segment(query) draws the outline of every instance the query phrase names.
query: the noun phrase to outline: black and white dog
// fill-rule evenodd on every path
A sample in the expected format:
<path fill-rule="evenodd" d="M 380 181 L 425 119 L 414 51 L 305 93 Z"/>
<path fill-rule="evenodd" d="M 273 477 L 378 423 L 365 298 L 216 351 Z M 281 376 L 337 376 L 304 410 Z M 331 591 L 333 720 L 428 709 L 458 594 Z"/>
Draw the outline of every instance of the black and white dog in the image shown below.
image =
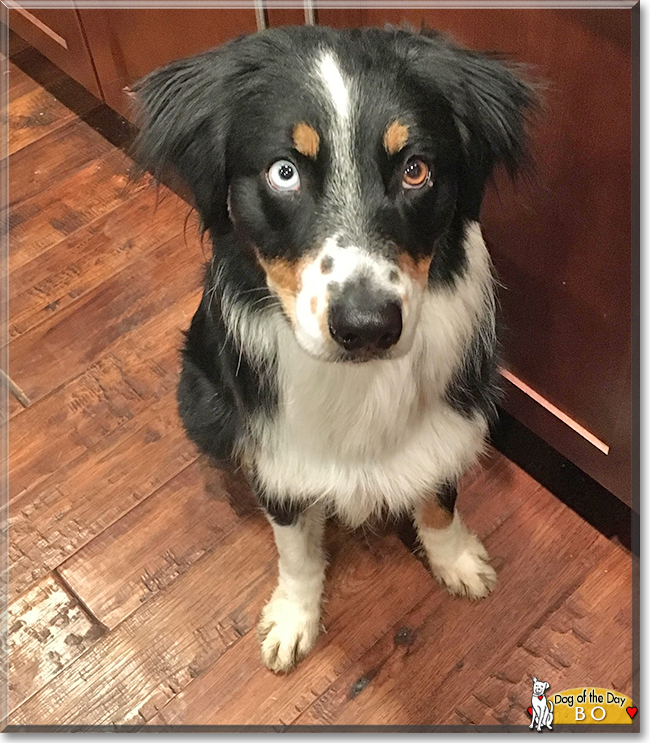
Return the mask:
<path fill-rule="evenodd" d="M 204 453 L 241 462 L 274 530 L 279 556 L 279 583 L 260 619 L 259 632 L 263 662 L 275 672 L 287 671 L 315 645 L 319 632 L 325 560 L 322 543 L 325 516 L 335 514 L 352 526 L 385 511 L 412 514 L 434 575 L 452 592 L 480 599 L 495 586 L 496 574 L 480 541 L 465 527 L 455 508 L 457 479 L 481 453 L 496 397 L 495 302 L 491 265 L 478 222 L 485 182 L 499 162 L 513 172 L 524 154 L 524 123 L 534 97 L 530 87 L 498 59 L 458 48 L 437 34 L 375 29 L 340 31 L 316 27 L 271 29 L 155 71 L 138 85 L 142 128 L 136 148 L 140 162 L 159 176 L 172 168 L 186 180 L 213 246 L 202 299 L 186 338 L 178 404 L 187 433 Z"/>

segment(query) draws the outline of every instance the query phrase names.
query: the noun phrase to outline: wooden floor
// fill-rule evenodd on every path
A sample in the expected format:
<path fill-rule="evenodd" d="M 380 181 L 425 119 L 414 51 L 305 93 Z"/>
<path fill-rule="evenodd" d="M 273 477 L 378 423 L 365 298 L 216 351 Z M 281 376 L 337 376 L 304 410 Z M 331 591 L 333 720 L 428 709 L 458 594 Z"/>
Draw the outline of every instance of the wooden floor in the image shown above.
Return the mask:
<path fill-rule="evenodd" d="M 380 725 L 528 725 L 532 675 L 550 682 L 552 692 L 589 684 L 631 693 L 631 556 L 495 451 L 466 480 L 458 503 L 469 524 L 484 540 L 500 576 L 496 592 L 478 604 L 448 597 L 390 526 L 352 533 L 333 524 L 328 532 L 329 570 L 324 634 L 313 653 L 290 675 L 279 678 L 261 666 L 255 634 L 256 619 L 275 582 L 276 558 L 271 531 L 243 481 L 210 466 L 183 436 L 174 401 L 181 335 L 199 301 L 203 252 L 186 204 L 169 192 L 157 193 L 148 181 L 126 188 L 130 160 L 86 122 L 101 118 L 101 110 L 33 52 L 17 42 L 9 72 L 10 207 L 10 374 L 32 401 L 28 409 L 11 399 L 9 506 L 9 725 Z"/>

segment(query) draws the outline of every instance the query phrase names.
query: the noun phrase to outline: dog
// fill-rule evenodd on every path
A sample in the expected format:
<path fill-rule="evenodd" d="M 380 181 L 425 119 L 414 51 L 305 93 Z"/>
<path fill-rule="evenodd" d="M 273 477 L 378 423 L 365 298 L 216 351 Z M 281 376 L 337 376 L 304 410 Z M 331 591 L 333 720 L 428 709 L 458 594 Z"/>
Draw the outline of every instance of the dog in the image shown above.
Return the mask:
<path fill-rule="evenodd" d="M 334 30 L 320 27 L 271 28 L 156 70 L 136 85 L 140 131 L 135 147 L 136 161 L 159 178 L 175 173 L 189 185 L 203 228 L 213 243 L 200 304 L 186 335 L 178 393 L 179 412 L 188 436 L 211 458 L 239 463 L 272 526 L 280 559 L 278 583 L 260 618 L 258 630 L 263 663 L 275 672 L 287 672 L 313 648 L 319 635 L 326 560 L 322 544 L 325 519 L 333 514 L 354 527 L 383 512 L 412 516 L 434 576 L 452 593 L 478 599 L 489 594 L 497 576 L 479 539 L 465 527 L 455 507 L 458 479 L 482 452 L 498 396 L 496 317 L 493 271 L 478 219 L 485 186 L 497 164 L 514 173 L 526 154 L 526 122 L 536 97 L 515 66 L 493 57 L 460 48 L 438 33 L 391 29 Z"/>
<path fill-rule="evenodd" d="M 532 729 L 537 724 L 537 731 L 541 731 L 541 728 L 545 725 L 550 730 L 552 730 L 553 716 L 553 702 L 546 699 L 545 694 L 546 689 L 550 688 L 549 682 L 542 682 L 533 677 L 532 714 L 532 720 L 529 728 Z"/>

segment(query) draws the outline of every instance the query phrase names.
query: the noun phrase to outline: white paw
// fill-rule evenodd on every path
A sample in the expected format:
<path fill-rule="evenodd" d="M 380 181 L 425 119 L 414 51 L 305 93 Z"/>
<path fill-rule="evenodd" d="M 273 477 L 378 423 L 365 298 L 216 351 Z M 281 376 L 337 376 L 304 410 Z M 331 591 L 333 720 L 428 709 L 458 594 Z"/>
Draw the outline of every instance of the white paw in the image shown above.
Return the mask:
<path fill-rule="evenodd" d="M 436 577 L 447 589 L 452 594 L 465 596 L 471 599 L 480 599 L 488 595 L 496 585 L 497 579 L 496 571 L 488 562 L 489 558 L 486 550 L 478 538 L 473 534 L 466 532 L 463 539 L 462 549 L 455 555 L 446 555 L 436 551 L 435 557 L 429 553 L 429 559 L 433 573 Z"/>
<path fill-rule="evenodd" d="M 284 597 L 276 591 L 263 609 L 258 626 L 258 639 L 260 643 L 262 660 L 267 667 L 276 673 L 285 673 L 290 671 L 303 657 L 309 653 L 317 641 L 320 630 L 320 612 L 318 607 L 309 609 Z"/>

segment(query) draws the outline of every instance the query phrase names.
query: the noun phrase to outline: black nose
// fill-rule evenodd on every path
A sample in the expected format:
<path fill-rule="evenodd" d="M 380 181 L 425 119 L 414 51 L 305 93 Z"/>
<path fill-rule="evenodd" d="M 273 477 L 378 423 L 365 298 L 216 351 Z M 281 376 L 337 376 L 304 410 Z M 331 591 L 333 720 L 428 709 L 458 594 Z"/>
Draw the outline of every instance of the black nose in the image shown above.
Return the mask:
<path fill-rule="evenodd" d="M 329 328 L 332 338 L 347 351 L 369 351 L 386 350 L 398 342 L 402 331 L 402 316 L 400 303 L 394 299 L 388 300 L 372 296 L 368 291 L 360 290 L 346 293 L 330 305 L 329 318 Z"/>

